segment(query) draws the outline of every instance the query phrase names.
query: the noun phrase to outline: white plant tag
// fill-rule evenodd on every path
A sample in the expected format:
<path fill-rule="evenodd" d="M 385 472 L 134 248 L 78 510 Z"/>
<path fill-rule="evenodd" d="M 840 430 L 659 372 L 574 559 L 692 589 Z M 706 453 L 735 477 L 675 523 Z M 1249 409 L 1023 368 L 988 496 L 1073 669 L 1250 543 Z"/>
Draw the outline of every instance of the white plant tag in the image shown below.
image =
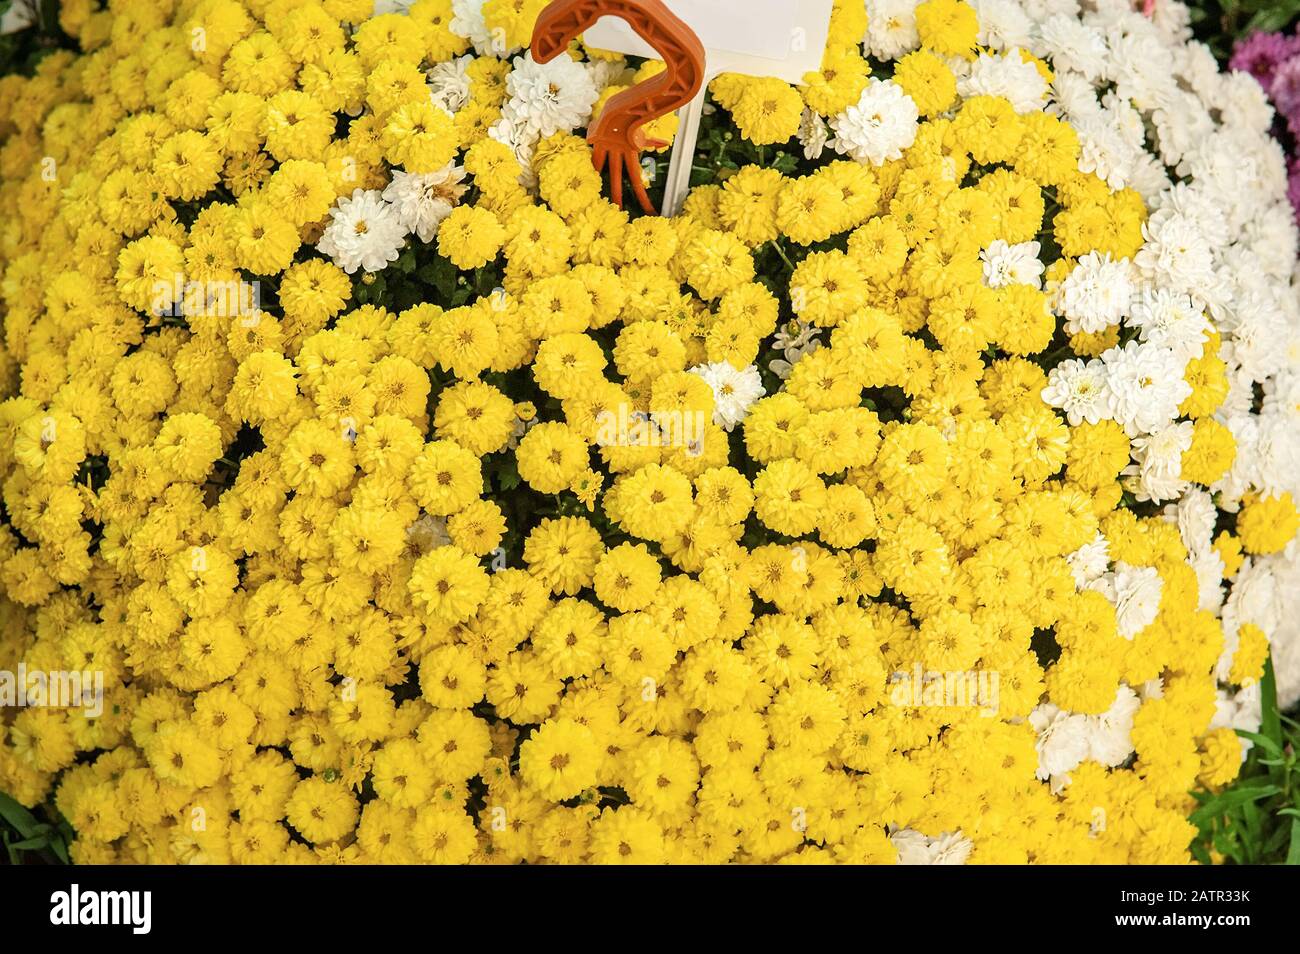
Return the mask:
<path fill-rule="evenodd" d="M 833 0 L 664 0 L 665 4 L 695 32 L 707 50 L 706 79 L 727 72 L 779 78 L 792 83 L 801 83 L 805 73 L 819 70 L 828 35 Z M 584 44 L 598 49 L 651 58 L 660 57 L 622 18 L 603 16 L 584 36 Z"/>

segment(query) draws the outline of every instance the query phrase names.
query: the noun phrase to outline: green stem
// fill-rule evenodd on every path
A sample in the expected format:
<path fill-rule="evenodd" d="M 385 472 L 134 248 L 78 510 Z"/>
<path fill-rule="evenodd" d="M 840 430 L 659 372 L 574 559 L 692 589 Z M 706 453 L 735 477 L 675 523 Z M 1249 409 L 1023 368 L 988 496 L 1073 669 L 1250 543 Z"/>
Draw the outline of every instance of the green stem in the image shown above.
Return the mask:
<path fill-rule="evenodd" d="M 769 242 L 774 248 L 779 256 L 788 268 L 792 271 L 795 269 L 795 266 L 791 261 L 777 238 Z"/>
<path fill-rule="evenodd" d="M 725 155 L 727 147 L 727 140 L 724 138 L 720 138 L 717 153 L 714 159 L 714 166 L 716 167 L 720 166 Z"/>

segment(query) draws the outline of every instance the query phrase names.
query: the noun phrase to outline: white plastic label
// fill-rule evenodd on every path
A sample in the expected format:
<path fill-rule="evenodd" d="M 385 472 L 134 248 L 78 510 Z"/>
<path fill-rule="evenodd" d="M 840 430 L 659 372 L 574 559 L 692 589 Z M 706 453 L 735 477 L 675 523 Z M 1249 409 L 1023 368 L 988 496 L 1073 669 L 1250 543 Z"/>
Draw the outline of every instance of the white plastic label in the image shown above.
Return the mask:
<path fill-rule="evenodd" d="M 826 45 L 833 0 L 664 0 L 665 4 L 695 32 L 707 51 L 706 78 L 726 72 L 778 78 L 793 83 L 801 83 L 805 74 L 819 70 Z M 660 57 L 621 17 L 603 16 L 584 36 L 584 44 L 594 48 L 650 58 Z"/>

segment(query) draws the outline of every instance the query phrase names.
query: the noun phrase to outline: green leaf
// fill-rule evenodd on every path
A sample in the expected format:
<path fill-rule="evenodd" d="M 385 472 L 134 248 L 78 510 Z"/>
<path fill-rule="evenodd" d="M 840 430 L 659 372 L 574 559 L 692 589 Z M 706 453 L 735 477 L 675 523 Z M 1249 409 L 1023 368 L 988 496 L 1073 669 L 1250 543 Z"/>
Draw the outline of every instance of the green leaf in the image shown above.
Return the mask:
<path fill-rule="evenodd" d="M 30 811 L 15 801 L 12 797 L 0 792 L 0 817 L 25 838 L 31 838 L 40 830 L 41 824 Z"/>
<path fill-rule="evenodd" d="M 1276 751 L 1282 751 L 1283 739 L 1280 715 L 1277 703 L 1275 674 L 1270 653 L 1265 663 L 1261 686 L 1262 719 L 1260 733 L 1272 740 L 1276 746 Z"/>
<path fill-rule="evenodd" d="M 514 490 L 520 485 L 521 479 L 516 467 L 514 458 L 512 457 L 503 461 L 501 466 L 496 470 L 496 477 L 497 483 L 501 490 L 506 491 Z"/>
<path fill-rule="evenodd" d="M 1243 37 L 1254 31 L 1270 32 L 1279 30 L 1287 25 L 1295 16 L 1300 5 L 1284 3 L 1262 9 L 1254 14 L 1240 33 Z"/>
<path fill-rule="evenodd" d="M 1279 786 L 1271 784 L 1243 785 L 1227 789 L 1210 799 L 1190 816 L 1190 820 L 1199 827 L 1219 815 L 1227 815 L 1231 809 L 1237 808 L 1247 803 L 1269 797 L 1282 791 Z M 1232 816 L 1228 815 L 1229 821 L 1234 822 Z"/>
<path fill-rule="evenodd" d="M 1269 753 L 1279 758 L 1283 758 L 1283 751 L 1279 743 L 1268 736 L 1256 733 L 1238 729 L 1236 731 L 1238 736 L 1248 739 Z M 1261 759 L 1261 764 L 1270 764 Z"/>
<path fill-rule="evenodd" d="M 40 850 L 48 847 L 49 841 L 48 835 L 43 835 L 37 837 L 29 838 L 19 842 L 12 843 L 9 847 L 15 851 L 24 850 Z"/>
<path fill-rule="evenodd" d="M 455 266 L 449 261 L 441 256 L 435 256 L 426 264 L 420 267 L 415 273 L 417 278 L 435 289 L 440 299 L 439 304 L 446 305 L 450 304 L 457 289 L 457 282 L 458 272 Z"/>
<path fill-rule="evenodd" d="M 69 839 L 61 834 L 51 839 L 49 847 L 63 864 L 67 865 L 71 864 L 68 848 Z"/>
<path fill-rule="evenodd" d="M 788 176 L 792 175 L 798 167 L 798 157 L 791 153 L 782 151 L 777 154 L 771 167 Z"/>

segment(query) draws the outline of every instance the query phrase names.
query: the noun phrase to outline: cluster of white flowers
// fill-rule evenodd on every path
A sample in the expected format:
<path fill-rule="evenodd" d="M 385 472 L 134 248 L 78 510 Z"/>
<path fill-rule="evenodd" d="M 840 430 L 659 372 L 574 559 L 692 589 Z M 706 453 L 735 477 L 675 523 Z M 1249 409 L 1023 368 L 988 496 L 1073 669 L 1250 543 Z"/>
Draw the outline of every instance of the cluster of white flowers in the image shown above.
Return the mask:
<path fill-rule="evenodd" d="M 1037 748 L 1039 756 L 1038 778 L 1051 781 L 1058 788 L 1068 784 L 1068 774 L 1088 759 L 1109 767 L 1122 765 L 1132 753 L 1131 734 L 1134 718 L 1142 702 L 1140 695 L 1128 686 L 1122 686 L 1109 710 L 1095 716 L 1067 712 L 1049 702 L 1038 706 L 1028 718 L 1038 735 Z"/>
<path fill-rule="evenodd" d="M 330 212 L 330 220 L 316 247 L 350 275 L 359 269 L 378 272 L 397 259 L 411 234 L 416 234 L 423 243 L 432 241 L 439 225 L 451 212 L 465 191 L 463 169 L 451 162 L 443 168 L 430 173 L 411 173 L 395 170 L 389 183 L 383 190 L 355 190 L 350 197 L 340 198 Z"/>
<path fill-rule="evenodd" d="M 432 241 L 440 224 L 450 213 L 466 190 L 462 184 L 465 174 L 462 168 L 452 163 L 432 173 L 408 173 L 398 170 L 394 171 L 390 183 L 382 192 L 383 199 L 392 205 L 400 223 L 407 233 L 414 233 L 425 243 Z"/>
<path fill-rule="evenodd" d="M 1269 134 L 1271 112 L 1261 89 L 1242 75 L 1220 73 L 1209 50 L 1190 39 L 1185 6 L 1162 1 L 1150 20 L 1121 0 L 1098 0 L 1084 9 L 1072 0 L 980 0 L 981 37 L 995 52 L 1019 45 L 1052 63 L 1048 110 L 1066 118 L 1081 136 L 1081 165 L 1113 186 L 1138 190 L 1151 209 L 1142 248 L 1132 261 L 1085 255 L 1062 282 L 1048 289 L 1068 332 L 1099 332 L 1118 324 L 1122 343 L 1091 360 L 1067 360 L 1052 370 L 1042 398 L 1065 413 L 1071 424 L 1115 419 L 1131 437 L 1132 461 L 1123 478 L 1136 500 L 1166 503 L 1164 514 L 1177 524 L 1199 584 L 1200 607 L 1222 617 L 1226 639 L 1218 675 L 1226 683 L 1241 624 L 1253 623 L 1271 635 L 1282 706 L 1300 699 L 1300 627 L 1293 605 L 1300 588 L 1300 552 L 1294 542 L 1280 555 L 1248 558 L 1228 587 L 1222 559 L 1212 546 L 1218 510 L 1234 511 L 1249 491 L 1266 496 L 1300 491 L 1300 302 L 1296 284 L 1296 231 L 1286 204 L 1283 156 Z M 1181 477 L 1181 457 L 1192 441 L 1192 423 L 1179 419 L 1179 407 L 1191 392 L 1184 373 L 1214 330 L 1223 335 L 1220 355 L 1228 364 L 1229 394 L 1215 416 L 1236 439 L 1236 460 L 1226 476 L 1206 490 Z M 1101 535 L 1069 560 L 1079 586 L 1103 591 L 1116 605 L 1122 634 L 1130 637 L 1153 619 L 1161 596 L 1159 574 L 1112 563 Z M 1030 717 L 1040 732 L 1040 774 L 1066 776 L 1079 752 L 1090 746 L 1086 725 L 1047 703 Z M 1257 730 L 1260 711 L 1259 686 L 1222 692 L 1214 725 Z M 1001 248 L 985 253 L 985 279 L 994 286 L 1023 265 L 1030 254 Z M 979 88 L 1022 102 L 1015 92 L 991 85 L 1013 75 L 999 71 L 978 77 Z M 1026 77 L 1022 101 L 1031 102 L 1036 88 Z M 1125 738 L 1112 754 L 1127 757 L 1132 748 Z M 1160 693 L 1158 682 L 1142 694 Z"/>
<path fill-rule="evenodd" d="M 490 130 L 489 135 L 513 148 L 524 170 L 531 165 L 532 150 L 539 139 L 561 132 L 569 132 L 589 121 L 593 107 L 601 92 L 594 69 L 567 56 L 559 56 L 545 64 L 538 64 L 530 54 L 514 58 L 513 69 L 505 81 L 508 98 L 502 109 L 502 117 Z"/>
<path fill-rule="evenodd" d="M 1132 460 L 1121 476 L 1134 500 L 1164 504 L 1167 518 L 1177 522 L 1198 580 L 1199 608 L 1221 616 L 1227 638 L 1218 674 L 1226 683 L 1241 624 L 1253 623 L 1271 635 L 1281 705 L 1300 700 L 1300 619 L 1286 608 L 1300 591 L 1300 546 L 1293 542 L 1282 554 L 1247 559 L 1229 588 L 1213 540 L 1218 511 L 1235 512 L 1245 495 L 1300 494 L 1300 295 L 1297 291 L 1297 236 L 1286 194 L 1285 159 L 1269 132 L 1273 113 L 1261 88 L 1245 74 L 1222 74 L 1208 48 L 1191 40 L 1186 6 L 1163 0 L 1149 18 L 1123 0 L 971 0 L 979 16 L 981 54 L 972 62 L 950 59 L 961 96 L 1002 95 L 1021 113 L 1045 110 L 1070 123 L 1081 139 L 1080 167 L 1116 188 L 1136 190 L 1150 209 L 1141 250 L 1130 261 L 1090 252 L 1045 291 L 1067 334 L 1119 331 L 1120 343 L 1090 360 L 1066 359 L 1051 370 L 1042 398 L 1075 425 L 1113 419 L 1130 436 Z M 824 147 L 874 165 L 898 155 L 914 138 L 917 114 L 911 101 L 890 81 L 872 80 L 856 104 L 828 122 L 808 112 L 798 134 L 806 156 L 819 156 Z M 1229 392 L 1214 417 L 1235 439 L 1236 457 L 1228 474 L 1206 490 L 1182 475 L 1182 457 L 1193 442 L 1193 423 L 1180 418 L 1180 408 L 1193 392 L 1185 373 L 1214 333 L 1221 335 L 1220 357 L 1227 363 Z M 1127 734 L 1140 697 L 1125 685 L 1099 744 L 1093 722 L 1044 703 L 1032 718 L 1040 737 L 1043 776 L 1066 785 L 1069 772 L 1083 757 L 1118 765 L 1133 752 Z M 1112 562 L 1104 535 L 1069 558 L 1077 585 L 1102 592 L 1116 605 L 1121 634 L 1131 639 L 1156 617 L 1163 583 L 1156 571 Z M 913 0 L 867 0 L 866 52 L 881 60 L 897 59 L 920 47 Z M 1039 243 L 994 243 L 981 253 L 985 283 L 994 288 L 1020 283 L 1044 287 Z M 1258 685 L 1222 694 L 1216 726 L 1258 728 L 1260 705 Z M 1051 82 L 1020 55 L 1022 50 L 1051 63 Z M 928 856 L 924 837 L 904 844 L 918 859 Z M 1160 695 L 1158 679 L 1142 695 Z"/>

